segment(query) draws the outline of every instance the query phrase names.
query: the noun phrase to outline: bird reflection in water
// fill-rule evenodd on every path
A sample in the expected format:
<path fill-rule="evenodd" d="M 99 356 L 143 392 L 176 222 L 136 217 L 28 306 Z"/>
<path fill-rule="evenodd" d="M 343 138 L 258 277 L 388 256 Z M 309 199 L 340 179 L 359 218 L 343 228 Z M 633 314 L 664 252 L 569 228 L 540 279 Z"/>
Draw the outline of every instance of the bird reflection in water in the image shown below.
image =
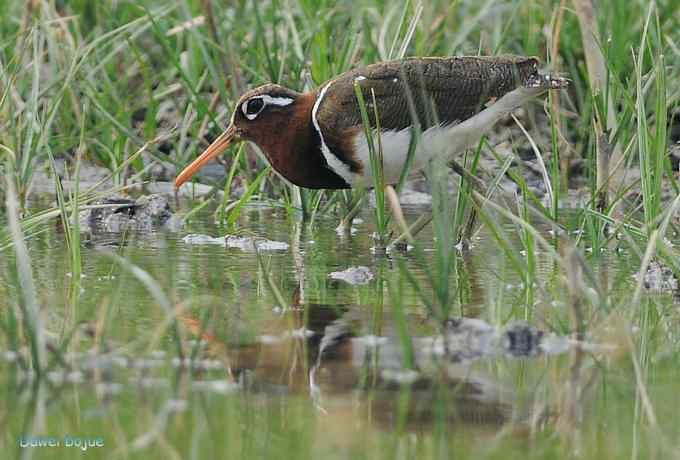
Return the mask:
<path fill-rule="evenodd" d="M 207 343 L 206 350 L 212 357 L 223 361 L 231 379 L 241 385 L 244 391 L 262 394 L 292 396 L 308 395 L 315 406 L 321 413 L 336 415 L 349 412 L 356 415 L 356 409 L 387 429 L 397 424 L 408 429 L 421 430 L 431 426 L 436 419 L 471 425 L 493 427 L 526 418 L 526 411 L 517 408 L 511 390 L 475 368 L 472 363 L 484 359 L 497 359 L 503 356 L 524 357 L 539 354 L 542 332 L 523 324 L 514 324 L 500 331 L 480 320 L 463 318 L 449 321 L 445 326 L 445 335 L 413 337 L 413 369 L 407 369 L 396 325 L 390 315 L 382 315 L 380 337 L 371 333 L 376 318 L 370 309 L 355 305 L 308 304 L 295 306 L 276 317 L 270 317 L 258 323 L 259 335 L 244 332 L 248 325 L 232 326 L 226 337 L 219 337 L 212 331 L 201 331 L 201 320 L 186 315 L 182 319 L 185 326 Z M 410 321 L 422 323 L 423 318 L 410 317 Z"/>

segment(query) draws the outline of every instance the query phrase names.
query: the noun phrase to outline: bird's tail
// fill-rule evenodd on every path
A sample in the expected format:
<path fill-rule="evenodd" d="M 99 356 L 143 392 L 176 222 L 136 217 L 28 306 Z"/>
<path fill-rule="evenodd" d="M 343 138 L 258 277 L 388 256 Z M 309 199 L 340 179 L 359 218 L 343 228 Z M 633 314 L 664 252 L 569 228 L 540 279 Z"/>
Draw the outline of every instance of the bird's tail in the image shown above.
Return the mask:
<path fill-rule="evenodd" d="M 569 80 L 565 78 L 549 74 L 543 74 L 539 72 L 537 60 L 531 73 L 530 73 L 523 79 L 522 86 L 528 88 L 547 90 L 552 89 L 561 89 L 567 87 L 569 84 Z"/>
<path fill-rule="evenodd" d="M 527 88 L 534 88 L 547 90 L 552 89 L 561 89 L 567 87 L 569 84 L 569 80 L 563 77 L 556 76 L 549 74 L 542 74 L 538 72 L 532 75 L 524 82 L 523 86 Z"/>
<path fill-rule="evenodd" d="M 494 88 L 498 88 L 501 94 L 496 95 L 501 96 L 507 92 L 520 87 L 540 90 L 559 89 L 563 88 L 569 85 L 569 80 L 565 78 L 549 74 L 542 74 L 539 70 L 540 60 L 536 57 L 530 57 L 507 55 L 487 57 L 481 57 L 477 59 L 487 61 L 489 66 L 498 68 L 496 73 L 500 78 L 489 87 Z"/>

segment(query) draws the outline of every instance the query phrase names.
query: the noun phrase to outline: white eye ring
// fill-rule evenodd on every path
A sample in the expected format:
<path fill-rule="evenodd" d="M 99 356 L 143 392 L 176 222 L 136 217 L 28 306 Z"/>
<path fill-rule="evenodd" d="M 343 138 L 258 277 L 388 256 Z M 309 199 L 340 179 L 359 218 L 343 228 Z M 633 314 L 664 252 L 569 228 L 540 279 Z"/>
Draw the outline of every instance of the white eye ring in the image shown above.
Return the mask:
<path fill-rule="evenodd" d="M 263 95 L 253 97 L 244 102 L 241 106 L 242 111 L 245 117 L 249 120 L 254 120 L 264 109 L 267 105 L 271 105 L 280 107 L 284 107 L 289 105 L 293 103 L 294 99 L 286 97 L 273 97 L 266 94 L 261 94 Z M 262 101 L 262 105 L 256 112 L 248 113 L 249 104 L 257 100 Z"/>
<path fill-rule="evenodd" d="M 248 120 L 254 120 L 264 108 L 267 105 L 262 97 L 254 97 L 249 99 L 243 103 L 241 107 L 243 113 Z M 260 101 L 261 105 L 257 110 L 249 113 L 249 109 L 252 103 L 256 103 L 256 101 Z"/>

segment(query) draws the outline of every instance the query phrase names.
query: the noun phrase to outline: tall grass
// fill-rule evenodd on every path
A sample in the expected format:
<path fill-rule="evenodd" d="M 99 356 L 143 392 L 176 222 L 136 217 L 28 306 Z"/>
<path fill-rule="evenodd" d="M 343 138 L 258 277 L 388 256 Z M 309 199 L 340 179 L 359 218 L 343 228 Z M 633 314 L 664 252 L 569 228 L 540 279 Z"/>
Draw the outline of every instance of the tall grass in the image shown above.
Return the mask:
<path fill-rule="evenodd" d="M 5 174 L 6 200 L 5 204 L 10 231 L 14 242 L 15 254 L 16 276 L 18 280 L 18 288 L 15 293 L 18 308 L 8 314 L 12 320 L 9 324 L 9 337 L 16 346 L 16 340 L 19 336 L 30 345 L 30 366 L 37 375 L 41 375 L 45 368 L 46 358 L 46 343 L 43 313 L 38 301 L 37 291 L 33 275 L 30 258 L 21 227 L 19 217 L 19 198 L 14 180 L 14 174 Z M 5 167 L 7 171 L 15 171 L 16 157 L 13 152 L 5 149 L 6 155 Z M 14 328 L 20 325 L 19 330 Z"/>
<path fill-rule="evenodd" d="M 663 53 L 652 53 L 653 67 L 650 73 L 653 80 L 643 81 L 642 62 L 647 54 L 649 45 L 648 30 L 652 16 L 653 10 L 650 6 L 635 63 L 636 77 L 636 108 L 638 152 L 641 172 L 641 183 L 644 217 L 647 231 L 651 231 L 650 224 L 657 218 L 661 211 L 662 186 L 665 175 L 668 149 L 667 126 L 668 116 L 666 86 L 666 67 Z M 650 129 L 647 113 L 646 92 L 643 87 L 649 85 L 654 80 L 655 94 L 653 109 L 655 121 L 654 129 Z M 658 40 L 663 40 L 663 35 L 657 24 Z"/>
<path fill-rule="evenodd" d="M 512 53 L 547 57 L 573 81 L 569 90 L 549 95 L 549 139 L 540 129 L 545 110 L 541 102 L 529 104 L 510 130 L 530 143 L 549 201 L 529 189 L 530 171 L 517 156 L 498 157 L 498 169 L 485 176 L 482 158 L 496 154 L 494 143 L 483 141 L 461 160 L 469 175 L 456 178 L 458 189 L 451 195 L 447 165 L 431 164 L 429 175 L 433 198 L 432 212 L 419 220 L 408 214 L 412 235 L 432 221 L 426 232 L 412 240 L 413 250 L 378 259 L 375 282 L 369 287 L 336 288 L 326 276 L 339 265 L 371 263 L 363 236 L 339 240 L 325 225 L 366 209 L 365 191 L 329 192 L 298 190 L 279 180 L 253 146 L 240 147 L 225 157 L 225 180 L 213 184 L 225 194 L 216 216 L 232 232 L 248 224 L 247 204 L 253 200 L 274 200 L 291 214 L 302 213 L 309 224 L 300 238 L 307 246 L 297 255 L 305 269 L 299 277 L 308 299 L 347 304 L 366 317 L 374 336 L 386 334 L 393 319 L 403 367 L 420 371 L 413 338 L 434 319 L 436 333 L 445 333 L 446 319 L 473 314 L 500 326 L 514 319 L 526 319 L 549 331 L 603 343 L 624 339 L 623 357 L 580 351 L 566 359 L 479 364 L 505 384 L 530 391 L 550 410 L 542 426 L 520 423 L 529 440 L 504 431 L 480 448 L 468 431 L 453 437 L 446 416 L 452 396 L 438 386 L 433 401 L 421 403 L 408 385 L 399 388 L 394 429 L 386 430 L 352 412 L 343 423 L 321 415 L 302 397 L 262 404 L 251 387 L 233 399 L 190 398 L 181 370 L 174 377 L 172 398 L 192 400 L 192 411 L 174 420 L 144 397 L 138 401 L 139 426 L 118 419 L 115 429 L 121 444 L 154 440 L 144 454 L 196 457 L 227 438 L 246 457 L 274 455 L 312 456 L 312 434 L 324 435 L 319 421 L 331 419 L 333 427 L 358 426 L 378 456 L 481 456 L 503 458 L 518 451 L 527 458 L 555 458 L 567 447 L 587 458 L 611 454 L 622 458 L 673 457 L 677 431 L 670 422 L 677 353 L 674 310 L 669 299 L 645 296 L 643 278 L 631 283 L 629 262 L 643 274 L 659 259 L 680 274 L 676 251 L 669 241 L 680 200 L 667 152 L 680 92 L 676 75 L 680 66 L 680 23 L 674 2 L 600 2 L 596 11 L 600 33 L 588 43 L 602 52 L 605 88 L 597 88 L 585 59 L 582 25 L 568 2 L 474 1 L 385 2 L 381 0 L 280 2 L 179 0 L 169 6 L 161 2 L 64 2 L 0 0 L 0 162 L 3 227 L 0 231 L 4 302 L 2 346 L 30 352 L 20 365 L 39 374 L 63 364 L 62 354 L 93 309 L 115 345 L 115 331 L 147 318 L 131 333 L 146 352 L 165 345 L 178 357 L 185 356 L 185 330 L 176 317 L 186 312 L 174 302 L 200 289 L 213 289 L 222 310 L 238 312 L 224 321 L 243 335 L 244 316 L 266 316 L 274 303 L 300 314 L 305 328 L 312 306 L 288 301 L 291 272 L 285 263 L 290 255 L 252 258 L 256 288 L 250 288 L 251 276 L 227 265 L 248 258 L 199 250 L 182 260 L 166 258 L 156 274 L 124 253 L 107 259 L 109 273 L 129 273 L 89 305 L 79 288 L 98 289 L 96 282 L 80 277 L 87 262 L 77 216 L 95 200 L 149 178 L 153 163 L 164 165 L 173 175 L 221 132 L 239 95 L 247 88 L 270 81 L 307 91 L 355 66 L 402 56 Z M 61 219 L 69 279 L 67 302 L 73 319 L 57 334 L 41 315 L 53 312 L 52 293 L 36 271 L 30 245 L 49 232 L 52 219 Z M 368 140 L 376 140 L 371 151 L 377 206 L 372 218 L 385 245 L 390 221 L 380 164 L 387 155 L 372 131 L 379 128 L 380 112 L 370 113 L 371 94 L 357 92 Z M 583 160 L 592 195 L 580 209 L 568 209 L 568 161 Z M 46 162 L 52 170 L 56 206 L 38 210 L 29 200 Z M 411 405 L 435 406 L 434 436 L 408 428 Z M 79 183 L 81 168 L 92 163 L 108 170 L 112 186 Z M 129 290 L 142 293 L 161 313 L 151 318 L 141 309 L 125 317 Z M 226 355 L 244 385 L 260 375 Z M 207 309 L 200 313 L 202 329 L 223 327 Z M 552 431 L 567 425 L 574 435 L 557 444 Z M 621 163 L 603 166 L 607 150 L 621 152 Z M 616 169 L 623 176 L 619 189 L 609 190 L 610 177 Z M 194 203 L 188 218 L 201 214 L 212 202 Z M 509 195 L 499 188 L 509 178 L 517 187 Z M 490 177 L 483 190 L 473 185 L 473 177 Z M 396 188 L 399 192 L 410 172 L 408 163 Z M 616 244 L 626 251 L 622 257 L 606 250 Z M 380 395 L 365 381 L 371 403 Z M 238 184 L 245 184 L 241 197 L 231 196 Z M 491 292 L 481 304 L 471 299 Z M 459 251 L 462 240 L 473 244 Z M 314 238 L 324 250 L 314 251 Z"/>

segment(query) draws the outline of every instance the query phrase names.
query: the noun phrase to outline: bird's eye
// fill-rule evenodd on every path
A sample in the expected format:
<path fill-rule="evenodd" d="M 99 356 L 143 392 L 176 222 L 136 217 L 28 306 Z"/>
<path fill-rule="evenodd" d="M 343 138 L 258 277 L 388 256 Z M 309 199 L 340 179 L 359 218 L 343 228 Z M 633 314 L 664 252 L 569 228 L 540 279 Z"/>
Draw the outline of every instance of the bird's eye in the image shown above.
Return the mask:
<path fill-rule="evenodd" d="M 242 108 L 244 113 L 248 119 L 252 120 L 262 110 L 264 106 L 264 102 L 262 98 L 257 97 L 249 100 L 244 103 Z"/>

